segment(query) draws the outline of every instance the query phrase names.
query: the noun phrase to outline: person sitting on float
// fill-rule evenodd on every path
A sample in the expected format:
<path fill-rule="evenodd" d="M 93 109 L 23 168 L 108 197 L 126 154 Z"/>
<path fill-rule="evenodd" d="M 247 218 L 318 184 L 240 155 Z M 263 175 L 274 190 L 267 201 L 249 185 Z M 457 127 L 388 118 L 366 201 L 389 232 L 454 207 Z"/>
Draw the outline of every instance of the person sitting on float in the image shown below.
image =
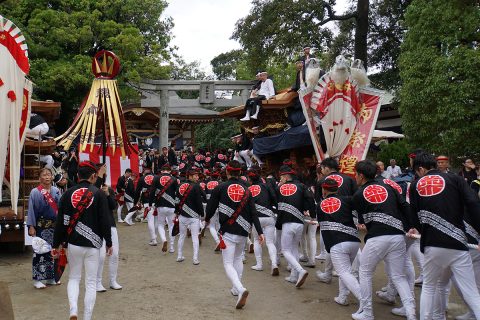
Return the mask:
<path fill-rule="evenodd" d="M 275 96 L 275 92 L 273 82 L 271 79 L 268 79 L 268 72 L 262 72 L 258 74 L 261 81 L 260 90 L 259 88 L 258 92 L 253 91 L 251 98 L 247 99 L 245 104 L 245 108 L 246 114 L 244 118 L 240 119 L 242 121 L 248 121 L 251 119 L 257 119 L 260 109 L 263 100 L 269 99 Z"/>

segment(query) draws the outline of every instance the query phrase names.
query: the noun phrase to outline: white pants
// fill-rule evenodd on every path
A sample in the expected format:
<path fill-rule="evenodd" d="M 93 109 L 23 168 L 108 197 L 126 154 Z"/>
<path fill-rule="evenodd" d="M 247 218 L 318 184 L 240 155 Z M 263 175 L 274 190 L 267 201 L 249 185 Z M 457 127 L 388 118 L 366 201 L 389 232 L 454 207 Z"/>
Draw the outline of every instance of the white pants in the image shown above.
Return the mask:
<path fill-rule="evenodd" d="M 112 249 L 112 254 L 109 258 L 109 282 L 110 286 L 116 283 L 117 276 L 118 272 L 119 252 L 119 245 L 117 227 L 111 227 Z M 103 245 L 99 253 L 99 261 L 97 273 L 97 284 L 101 284 L 103 276 L 104 263 L 106 256 L 106 243 L 104 239 Z"/>
<path fill-rule="evenodd" d="M 156 241 L 157 236 L 156 234 L 158 226 L 158 216 L 154 216 L 155 208 L 151 208 L 148 213 L 147 216 L 147 223 L 151 241 Z M 148 207 L 148 205 L 144 205 L 144 207 Z"/>
<path fill-rule="evenodd" d="M 127 212 L 133 207 L 133 203 L 131 202 L 124 202 L 124 204 L 123 205 L 119 205 L 117 209 L 117 220 L 120 221 L 122 220 L 122 211 L 124 206 L 126 206 L 127 210 Z"/>
<path fill-rule="evenodd" d="M 252 161 L 250 155 L 250 150 L 241 150 L 239 153 L 240 156 L 244 159 L 246 164 L 248 168 L 250 168 L 252 164 Z"/>
<path fill-rule="evenodd" d="M 175 208 L 165 207 L 159 207 L 158 209 L 157 207 L 158 217 L 158 232 L 160 236 L 162 243 L 166 241 L 165 225 L 167 224 L 168 226 L 168 231 L 170 248 L 173 249 L 175 236 L 174 238 L 172 235 L 173 225 L 174 225 L 173 221 L 175 214 Z"/>
<path fill-rule="evenodd" d="M 178 243 L 178 258 L 183 258 L 183 247 L 185 239 L 187 235 L 187 229 L 190 229 L 191 233 L 191 237 L 193 244 L 193 260 L 198 260 L 199 252 L 199 240 L 198 236 L 200 232 L 200 220 L 196 218 L 189 218 L 179 215 L 179 229 L 180 233 Z"/>
<path fill-rule="evenodd" d="M 220 226 L 219 222 L 218 211 L 217 211 L 210 220 L 208 228 L 216 244 L 220 243 L 219 242 L 218 229 L 219 231 Z"/>
<path fill-rule="evenodd" d="M 327 252 L 328 251 L 326 251 L 321 230 L 320 231 L 319 238 L 320 254 L 325 254 L 326 256 Z"/>
<path fill-rule="evenodd" d="M 315 257 L 317 249 L 316 231 L 318 226 L 319 225 L 314 225 L 310 224 L 306 223 L 308 224 L 304 224 L 304 228 L 303 231 L 301 244 L 302 252 L 303 256 L 308 257 L 309 262 L 311 263 L 315 263 Z M 307 250 L 307 245 L 308 247 L 309 250 Z"/>
<path fill-rule="evenodd" d="M 281 240 L 282 230 L 275 229 L 275 244 L 277 252 L 277 264 L 281 263 L 280 262 L 280 256 L 282 248 L 281 244 Z"/>
<path fill-rule="evenodd" d="M 227 233 L 222 236 L 226 247 L 226 248 L 222 250 L 222 253 L 224 268 L 227 276 L 231 282 L 233 287 L 237 292 L 242 292 L 245 288 L 241 282 L 243 271 L 243 266 L 242 255 L 246 242 L 246 237 Z"/>
<path fill-rule="evenodd" d="M 296 275 L 300 272 L 304 270 L 300 264 L 298 260 L 299 256 L 298 251 L 299 246 L 303 232 L 304 225 L 299 223 L 284 223 L 282 226 L 281 244 L 282 248 L 282 252 L 285 258 L 292 269 L 292 275 Z"/>
<path fill-rule="evenodd" d="M 360 301 L 361 297 L 360 292 L 360 287 L 358 281 L 352 273 L 352 264 L 355 259 L 357 255 L 360 244 L 359 242 L 340 242 L 332 247 L 330 250 L 330 255 L 332 263 L 339 276 L 339 290 L 340 288 L 339 297 L 347 296 L 349 291 Z"/>
<path fill-rule="evenodd" d="M 413 296 L 414 294 L 415 271 L 413 266 L 412 255 L 408 253 L 411 252 L 411 248 L 417 244 L 419 240 L 415 239 L 405 238 L 406 245 L 406 249 L 407 253 L 404 260 L 404 272 L 408 283 Z M 396 297 L 397 291 L 389 274 L 387 274 L 389 281 L 387 285 L 387 293 L 392 297 Z"/>
<path fill-rule="evenodd" d="M 360 307 L 367 316 L 373 316 L 372 301 L 372 280 L 376 267 L 382 259 L 385 261 L 386 270 L 397 290 L 408 315 L 415 315 L 415 301 L 406 278 L 404 269 L 406 253 L 405 235 L 385 235 L 371 238 L 367 241 L 361 253 L 359 273 L 360 279 L 361 298 Z"/>
<path fill-rule="evenodd" d="M 420 308 L 420 320 L 435 319 L 440 316 L 445 305 L 444 298 L 445 296 L 442 288 L 445 288 L 453 274 L 457 286 L 466 303 L 477 319 L 480 319 L 480 297 L 475 280 L 472 259 L 468 251 L 457 250 L 434 247 L 426 247 L 424 250 L 424 269 Z"/>
<path fill-rule="evenodd" d="M 271 262 L 272 268 L 277 268 L 277 251 L 274 243 L 275 239 L 275 221 L 273 217 L 260 217 L 259 220 L 264 233 L 265 239 L 266 244 Z M 254 247 L 254 251 L 256 260 L 256 265 L 261 267 L 263 266 L 262 257 L 262 247 L 259 242 L 257 230 L 253 228 Z"/>
<path fill-rule="evenodd" d="M 69 278 L 67 290 L 70 308 L 70 315 L 78 315 L 78 303 L 79 289 L 83 266 L 85 266 L 85 287 L 84 310 L 84 319 L 89 320 L 91 319 L 96 298 L 96 285 L 99 256 L 99 249 L 95 248 L 75 246 L 69 243 L 67 253 L 69 268 Z"/>
<path fill-rule="evenodd" d="M 409 258 L 414 258 L 419 271 L 419 276 L 423 276 L 423 272 L 424 256 L 422 252 L 421 254 L 420 247 L 420 240 L 418 239 L 410 239 L 413 241 L 411 245 L 407 248 L 407 254 L 411 257 Z"/>
<path fill-rule="evenodd" d="M 38 125 L 31 129 L 27 128 L 26 132 L 26 136 L 33 139 L 40 140 L 41 140 L 41 136 L 47 134 L 49 130 L 49 127 L 47 123 L 42 123 Z"/>

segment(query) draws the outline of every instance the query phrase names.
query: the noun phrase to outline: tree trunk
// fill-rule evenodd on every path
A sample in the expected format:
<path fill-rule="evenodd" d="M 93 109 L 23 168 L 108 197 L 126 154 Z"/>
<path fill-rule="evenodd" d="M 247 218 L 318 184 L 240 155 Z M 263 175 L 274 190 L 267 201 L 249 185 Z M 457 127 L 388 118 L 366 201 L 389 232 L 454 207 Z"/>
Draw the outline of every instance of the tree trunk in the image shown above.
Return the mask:
<path fill-rule="evenodd" d="M 368 64 L 367 57 L 367 40 L 369 25 L 369 0 L 358 0 L 357 5 L 357 10 L 356 27 L 354 45 L 354 51 L 355 59 L 361 59 L 364 63 L 366 69 Z"/>

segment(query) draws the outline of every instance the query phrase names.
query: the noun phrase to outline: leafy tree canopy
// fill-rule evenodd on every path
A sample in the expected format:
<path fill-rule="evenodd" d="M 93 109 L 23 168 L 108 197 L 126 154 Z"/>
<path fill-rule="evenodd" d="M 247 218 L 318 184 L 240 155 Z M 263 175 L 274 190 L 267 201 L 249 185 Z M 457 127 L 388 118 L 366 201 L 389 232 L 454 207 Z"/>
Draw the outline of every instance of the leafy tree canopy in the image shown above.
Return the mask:
<path fill-rule="evenodd" d="M 478 89 L 480 64 L 479 44 L 480 36 L 478 25 L 480 18 L 480 6 L 476 0 L 433 0 L 428 2 L 416 1 L 410 5 L 405 16 L 405 22 L 408 30 L 401 48 L 400 65 L 402 83 L 400 110 L 403 122 L 403 128 L 412 145 L 425 148 L 431 151 L 456 156 L 471 154 L 480 150 L 480 140 L 478 136 L 480 129 L 480 93 Z"/>
<path fill-rule="evenodd" d="M 161 15 L 168 3 L 163 0 L 49 0 L 9 0 L 0 4 L 0 12 L 19 26 L 25 35 L 28 46 L 31 66 L 30 76 L 35 85 L 34 96 L 39 99 L 50 99 L 62 102 L 62 112 L 60 121 L 57 121 L 57 131 L 63 132 L 73 115 L 73 109 L 77 107 L 90 88 L 93 77 L 91 70 L 91 59 L 96 52 L 102 49 L 112 50 L 119 56 L 122 66 L 122 70 L 118 78 L 121 98 L 126 99 L 134 97 L 138 98 L 138 93 L 126 84 L 130 82 L 137 82 L 141 78 L 169 79 L 172 66 L 166 62 L 172 57 L 169 45 L 173 23 L 170 18 L 161 19 Z"/>
<path fill-rule="evenodd" d="M 222 149 L 233 148 L 233 144 L 230 138 L 234 135 L 240 133 L 240 123 L 236 119 L 232 119 L 228 118 L 230 119 L 226 119 L 196 126 L 195 133 L 195 142 L 197 148 L 206 149 L 214 151 L 216 149 Z"/>

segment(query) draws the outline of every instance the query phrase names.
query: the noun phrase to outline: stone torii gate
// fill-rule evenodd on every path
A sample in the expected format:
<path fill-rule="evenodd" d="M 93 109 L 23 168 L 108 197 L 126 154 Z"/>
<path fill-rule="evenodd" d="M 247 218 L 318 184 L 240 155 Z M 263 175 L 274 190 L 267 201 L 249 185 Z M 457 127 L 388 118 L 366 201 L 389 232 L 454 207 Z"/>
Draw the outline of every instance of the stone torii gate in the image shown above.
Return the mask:
<path fill-rule="evenodd" d="M 170 110 L 176 108 L 192 108 L 192 111 L 197 108 L 226 108 L 235 107 L 244 104 L 249 96 L 249 92 L 255 81 L 235 80 L 220 80 L 214 81 L 192 80 L 154 80 L 144 79 L 140 84 L 140 89 L 142 92 L 141 107 L 148 108 L 159 108 L 160 119 L 159 122 L 159 142 L 160 148 L 168 146 L 168 139 L 169 117 Z M 182 99 L 177 95 L 176 91 L 199 91 L 199 98 L 195 99 Z M 217 98 L 214 91 L 240 91 L 240 95 L 234 95 L 231 99 Z"/>

